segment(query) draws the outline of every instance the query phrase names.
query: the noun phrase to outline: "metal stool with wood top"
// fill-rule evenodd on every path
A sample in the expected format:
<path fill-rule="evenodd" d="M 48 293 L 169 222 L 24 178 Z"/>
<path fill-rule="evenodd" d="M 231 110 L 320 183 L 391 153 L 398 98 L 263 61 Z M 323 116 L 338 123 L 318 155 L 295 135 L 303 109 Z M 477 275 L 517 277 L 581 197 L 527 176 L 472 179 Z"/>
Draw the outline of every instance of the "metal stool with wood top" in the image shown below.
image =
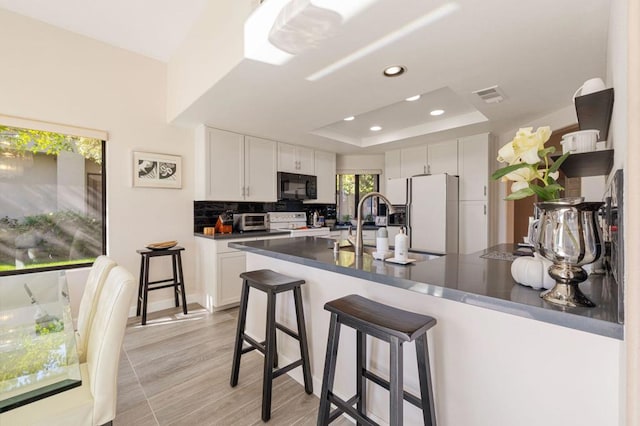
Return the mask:
<path fill-rule="evenodd" d="M 183 309 L 183 313 L 187 315 L 187 308 L 182 265 L 181 258 L 181 252 L 185 248 L 178 246 L 172 248 L 156 250 L 146 249 L 136 250 L 141 256 L 141 264 L 136 316 L 140 316 L 142 310 L 142 315 L 141 324 L 146 325 L 147 315 L 148 292 L 164 288 L 174 287 L 175 306 L 179 308 L 179 295 L 181 295 Z M 171 278 L 149 282 L 150 258 L 159 256 L 171 256 L 173 276 Z"/>
<path fill-rule="evenodd" d="M 256 349 L 265 355 L 264 363 L 262 405 L 262 420 L 266 422 L 270 419 L 271 413 L 272 383 L 274 379 L 298 366 L 302 366 L 305 390 L 308 395 L 313 393 L 306 331 L 301 293 L 301 286 L 306 281 L 293 278 L 266 269 L 246 272 L 239 275 L 243 280 L 242 294 L 239 311 L 230 385 L 234 388 L 238 382 L 241 355 Z M 267 293 L 267 312 L 265 341 L 259 342 L 245 334 L 246 316 L 250 287 Z M 277 369 L 276 328 L 299 341 L 301 358 L 287 366 Z M 276 322 L 276 294 L 293 290 L 297 324 L 297 333 L 285 326 Z M 250 346 L 243 348 L 243 342 L 247 342 Z"/>
<path fill-rule="evenodd" d="M 327 425 L 344 412 L 355 419 L 358 425 L 376 425 L 366 414 L 366 379 L 390 391 L 390 414 L 389 425 L 403 425 L 403 399 L 423 410 L 424 425 L 435 426 L 436 421 L 427 342 L 427 331 L 436 324 L 436 320 L 429 316 L 397 309 L 365 298 L 358 295 L 350 295 L 326 303 L 324 308 L 331 312 L 331 317 L 317 425 Z M 333 388 L 341 324 L 349 326 L 357 331 L 357 349 L 356 371 L 357 376 L 356 395 L 345 402 L 333 393 Z M 390 380 L 388 381 L 366 369 L 366 338 L 367 334 L 390 343 Z M 415 340 L 421 397 L 417 397 L 403 390 L 403 343 Z M 332 402 L 337 407 L 332 413 L 330 409 Z"/>

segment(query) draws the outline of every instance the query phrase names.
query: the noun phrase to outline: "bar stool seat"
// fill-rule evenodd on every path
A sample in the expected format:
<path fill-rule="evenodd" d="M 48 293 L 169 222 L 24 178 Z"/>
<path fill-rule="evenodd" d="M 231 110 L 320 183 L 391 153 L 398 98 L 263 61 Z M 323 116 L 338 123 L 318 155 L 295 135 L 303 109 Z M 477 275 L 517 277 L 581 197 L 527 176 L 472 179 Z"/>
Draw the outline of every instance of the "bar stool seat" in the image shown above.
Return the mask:
<path fill-rule="evenodd" d="M 318 419 L 317 425 L 327 425 L 337 418 L 340 414 L 345 413 L 355 419 L 359 425 L 376 425 L 366 414 L 366 379 L 390 391 L 390 425 L 403 425 L 403 399 L 423 410 L 424 425 L 436 426 L 436 421 L 427 342 L 427 331 L 437 323 L 436 319 L 430 316 L 406 311 L 364 298 L 358 295 L 350 295 L 326 303 L 324 307 L 331 315 Z M 357 333 L 357 353 L 356 368 L 357 378 L 356 395 L 345 401 L 334 395 L 333 391 L 340 330 L 342 324 L 355 329 Z M 388 381 L 366 369 L 366 338 L 367 334 L 390 343 L 390 377 Z M 402 343 L 415 341 L 420 385 L 420 398 L 403 390 L 403 360 Z M 337 408 L 330 412 L 332 402 Z"/>
<path fill-rule="evenodd" d="M 301 292 L 301 286 L 306 281 L 297 279 L 266 269 L 241 273 L 240 276 L 243 280 L 243 284 L 239 312 L 230 383 L 233 388 L 237 385 L 239 377 L 240 361 L 242 355 L 255 349 L 264 354 L 262 409 L 262 420 L 266 422 L 271 418 L 272 383 L 274 379 L 301 365 L 303 372 L 305 391 L 308 395 L 313 393 L 308 348 Z M 265 341 L 259 342 L 245 334 L 247 307 L 250 287 L 267 293 L 267 315 L 265 337 Z M 277 368 L 276 328 L 280 330 L 299 342 L 301 358 L 284 367 Z M 296 313 L 297 332 L 275 321 L 276 303 L 276 295 L 286 291 L 293 291 L 295 309 Z M 242 348 L 244 342 L 249 343 L 249 347 Z"/>
<path fill-rule="evenodd" d="M 148 292 L 164 288 L 173 287 L 174 291 L 175 306 L 179 307 L 181 298 L 183 309 L 183 314 L 187 314 L 186 294 L 185 292 L 181 253 L 185 248 L 178 246 L 161 250 L 142 249 L 137 251 L 141 256 L 141 264 L 137 303 L 136 316 L 140 316 L 142 312 L 141 325 L 146 325 L 147 317 Z M 171 256 L 172 268 L 172 278 L 153 281 L 149 281 L 150 258 L 160 256 Z"/>

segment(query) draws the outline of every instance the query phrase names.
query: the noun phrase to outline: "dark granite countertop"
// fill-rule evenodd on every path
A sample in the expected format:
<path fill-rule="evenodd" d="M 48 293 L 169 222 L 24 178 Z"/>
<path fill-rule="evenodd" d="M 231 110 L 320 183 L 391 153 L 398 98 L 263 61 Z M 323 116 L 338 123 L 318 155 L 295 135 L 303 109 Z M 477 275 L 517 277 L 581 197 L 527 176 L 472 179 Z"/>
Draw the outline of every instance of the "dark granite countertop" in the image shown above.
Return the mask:
<path fill-rule="evenodd" d="M 295 263 L 326 270 L 392 286 L 527 318 L 617 339 L 623 340 L 623 325 L 618 322 L 617 284 L 610 276 L 593 275 L 579 287 L 597 306 L 593 308 L 564 308 L 549 304 L 539 297 L 540 291 L 515 283 L 510 274 L 511 261 L 483 258 L 479 256 L 492 251 L 513 252 L 513 245 L 506 244 L 468 255 L 449 254 L 432 260 L 422 261 L 404 266 L 376 260 L 367 255 L 358 260 L 351 251 L 341 250 L 336 256 L 331 249 L 333 240 L 324 238 L 298 237 L 299 238 L 268 240 L 229 244 L 234 248 Z"/>
<path fill-rule="evenodd" d="M 194 233 L 194 236 L 204 238 L 216 240 L 227 240 L 232 239 L 251 238 L 255 238 L 291 234 L 287 231 L 247 231 L 245 232 L 236 232 L 225 234 L 217 233 L 213 235 L 206 235 L 198 232 Z"/>

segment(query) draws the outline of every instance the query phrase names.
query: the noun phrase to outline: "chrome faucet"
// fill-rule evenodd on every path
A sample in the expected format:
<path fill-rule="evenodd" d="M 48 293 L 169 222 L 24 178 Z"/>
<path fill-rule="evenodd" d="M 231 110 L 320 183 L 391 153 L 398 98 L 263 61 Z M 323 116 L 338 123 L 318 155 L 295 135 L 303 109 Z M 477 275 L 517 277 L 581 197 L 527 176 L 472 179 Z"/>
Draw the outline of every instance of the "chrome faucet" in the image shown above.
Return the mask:
<path fill-rule="evenodd" d="M 358 204 L 357 211 L 357 220 L 356 239 L 354 247 L 355 255 L 358 256 L 362 256 L 363 252 L 363 246 L 362 227 L 363 223 L 362 218 L 362 209 L 365 201 L 370 198 L 375 197 L 379 197 L 386 203 L 387 207 L 387 216 L 389 213 L 393 213 L 393 209 L 388 199 L 382 194 L 378 192 L 372 192 L 367 194 L 361 198 Z"/>

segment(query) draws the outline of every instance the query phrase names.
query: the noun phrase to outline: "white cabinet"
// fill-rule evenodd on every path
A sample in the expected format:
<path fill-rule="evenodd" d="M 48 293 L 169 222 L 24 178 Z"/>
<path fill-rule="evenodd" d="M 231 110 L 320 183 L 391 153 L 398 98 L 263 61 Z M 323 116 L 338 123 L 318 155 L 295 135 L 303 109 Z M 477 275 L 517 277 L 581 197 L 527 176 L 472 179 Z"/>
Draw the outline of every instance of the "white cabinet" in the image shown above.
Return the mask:
<path fill-rule="evenodd" d="M 336 204 L 336 154 L 322 151 L 315 151 L 314 156 L 315 170 L 315 174 L 317 177 L 317 199 L 303 201 L 306 203 L 311 203 Z"/>
<path fill-rule="evenodd" d="M 393 150 L 385 152 L 385 171 L 384 171 L 386 179 L 395 179 L 401 177 L 401 150 Z"/>
<path fill-rule="evenodd" d="M 427 159 L 427 146 L 418 146 L 420 147 L 405 148 L 400 151 L 401 163 L 400 162 L 401 169 L 401 177 L 410 177 L 416 175 L 426 174 L 428 162 Z"/>
<path fill-rule="evenodd" d="M 385 152 L 385 177 L 388 179 L 403 177 L 404 178 L 424 174 L 439 174 L 446 173 L 452 175 L 458 175 L 458 145 L 457 140 L 451 140 L 434 144 L 389 151 Z"/>
<path fill-rule="evenodd" d="M 277 201 L 276 154 L 276 142 L 258 138 L 246 136 L 244 143 L 244 201 L 265 201 L 263 202 Z"/>
<path fill-rule="evenodd" d="M 489 134 L 481 134 L 459 139 L 458 144 L 459 153 L 458 160 L 458 170 L 460 178 L 460 184 L 459 192 L 460 200 L 487 200 L 490 170 L 489 163 Z"/>
<path fill-rule="evenodd" d="M 203 200 L 230 201 L 252 201 L 273 202 L 277 201 L 276 174 L 276 142 L 242 135 L 222 130 L 201 126 L 196 132 L 196 189 L 195 193 L 196 199 Z"/>
<path fill-rule="evenodd" d="M 218 282 L 215 306 L 224 306 L 239 303 L 241 295 L 242 284 L 242 280 L 239 275 L 246 271 L 246 253 L 241 251 L 222 253 L 217 255 L 217 280 Z"/>
<path fill-rule="evenodd" d="M 494 243 L 495 230 L 497 229 L 497 198 L 495 190 L 490 191 L 490 176 L 492 168 L 490 164 L 492 141 L 489 134 L 482 134 L 458 139 L 458 145 L 459 153 L 458 157 L 459 173 L 459 252 L 463 254 L 471 253 L 488 248 Z"/>
<path fill-rule="evenodd" d="M 282 143 L 278 143 L 278 162 L 277 169 L 278 171 L 302 174 L 311 175 L 315 175 L 314 154 L 313 149 Z"/>
<path fill-rule="evenodd" d="M 480 200 L 475 201 L 459 201 L 459 254 L 467 254 L 479 251 L 489 247 L 488 234 L 488 225 L 489 227 L 487 202 Z"/>
<path fill-rule="evenodd" d="M 252 241 L 263 239 L 289 238 L 288 234 L 276 236 L 218 240 L 202 237 L 196 237 L 196 272 L 197 280 L 203 291 L 205 308 L 210 311 L 226 308 L 238 304 L 240 300 L 242 284 L 239 274 L 246 271 L 246 253 L 229 247 L 229 243 Z"/>
<path fill-rule="evenodd" d="M 429 145 L 427 147 L 427 155 L 428 163 L 427 172 L 430 174 L 439 174 L 446 173 L 450 175 L 458 175 L 458 144 L 457 140 L 453 140 Z"/>

